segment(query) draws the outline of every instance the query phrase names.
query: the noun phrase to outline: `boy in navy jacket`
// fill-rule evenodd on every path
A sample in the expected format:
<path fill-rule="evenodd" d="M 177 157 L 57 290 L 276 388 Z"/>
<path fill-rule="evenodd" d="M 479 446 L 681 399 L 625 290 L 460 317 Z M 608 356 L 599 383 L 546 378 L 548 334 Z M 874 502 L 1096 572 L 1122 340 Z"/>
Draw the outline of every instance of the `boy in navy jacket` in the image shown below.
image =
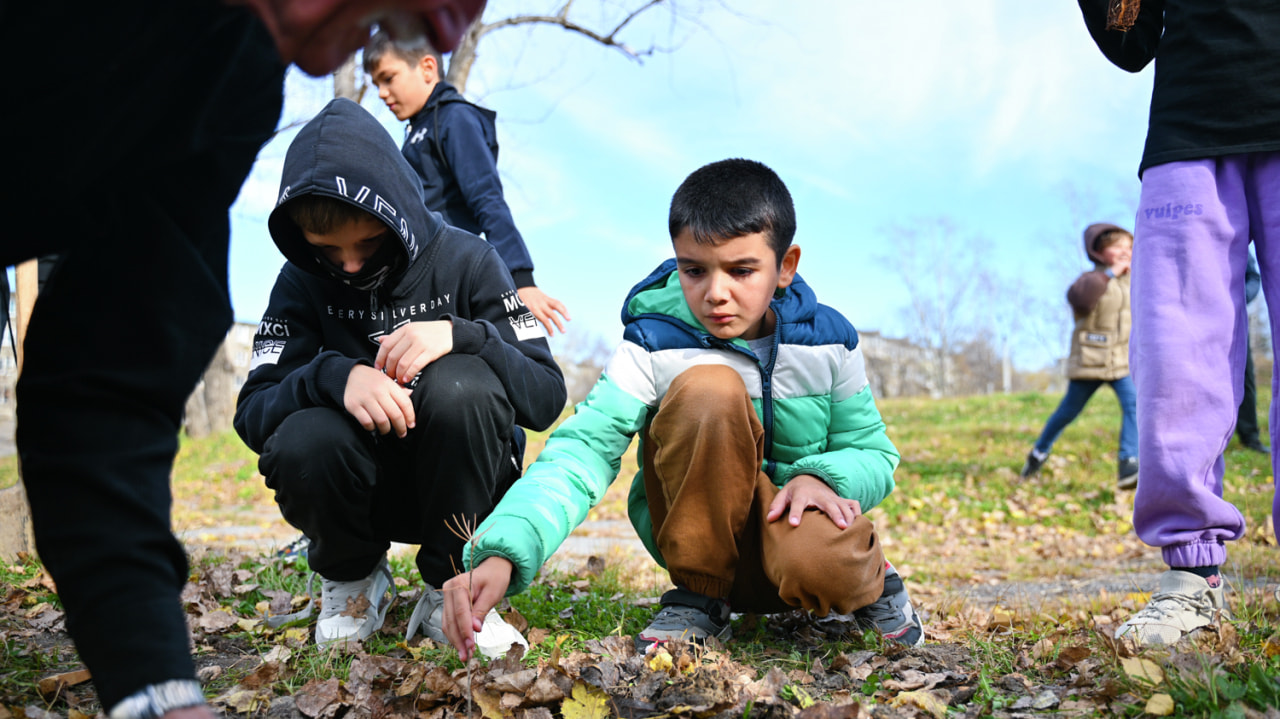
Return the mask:
<path fill-rule="evenodd" d="M 468 102 L 453 86 L 442 80 L 443 67 L 440 53 L 423 38 L 413 43 L 393 40 L 385 31 L 379 31 L 367 42 L 363 55 L 364 68 L 379 91 L 379 96 L 398 120 L 409 121 L 402 152 L 420 178 L 426 207 L 440 213 L 448 224 L 482 236 L 492 243 L 510 271 L 520 298 L 552 335 L 552 326 L 564 333 L 563 321 L 571 318 L 562 302 L 543 293 L 534 283 L 532 259 L 507 207 L 496 165 L 498 150 L 495 122 L 496 113 Z"/>
<path fill-rule="evenodd" d="M 409 622 L 410 639 L 419 627 L 440 641 L 438 588 L 461 564 L 463 542 L 449 527 L 483 520 L 520 472 L 523 434 L 516 424 L 542 430 L 556 419 L 567 401 L 563 378 L 532 315 L 520 304 L 508 272 L 492 247 L 470 233 L 445 225 L 422 201 L 420 184 L 381 125 L 355 102 L 335 100 L 300 132 L 287 153 L 278 204 L 268 220 L 272 237 L 286 258 L 255 339 L 250 372 L 239 399 L 234 425 L 245 442 L 261 455 L 259 465 L 286 519 L 310 538 L 309 563 L 324 579 L 322 610 L 316 629 L 317 643 L 363 639 L 381 626 L 385 610 L 379 606 L 390 579 L 384 556 L 391 540 L 422 545 L 416 563 L 428 588 Z M 365 612 L 348 611 L 348 600 L 369 599 Z"/>

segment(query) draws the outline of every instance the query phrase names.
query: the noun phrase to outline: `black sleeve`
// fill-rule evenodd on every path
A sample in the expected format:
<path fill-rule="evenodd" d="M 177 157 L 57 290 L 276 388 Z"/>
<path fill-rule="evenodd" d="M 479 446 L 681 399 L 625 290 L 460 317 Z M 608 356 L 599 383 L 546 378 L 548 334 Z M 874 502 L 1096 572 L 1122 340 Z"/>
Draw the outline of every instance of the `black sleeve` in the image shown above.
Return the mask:
<path fill-rule="evenodd" d="M 260 454 L 266 441 L 289 415 L 301 409 L 319 406 L 342 408 L 347 379 L 353 366 L 362 362 L 333 351 L 322 351 L 323 342 L 320 332 L 318 311 L 299 280 L 300 270 L 287 265 L 281 272 L 273 289 L 262 321 L 254 338 L 249 375 L 240 392 L 234 418 L 235 429 L 247 446 Z"/>
<path fill-rule="evenodd" d="M 1128 31 L 1106 30 L 1109 0 L 1078 0 L 1088 31 L 1103 54 L 1115 65 L 1129 72 L 1139 72 L 1154 58 L 1163 32 L 1164 0 L 1141 0 L 1140 10 L 1134 25 Z"/>
<path fill-rule="evenodd" d="M 535 430 L 546 429 L 557 419 L 565 406 L 567 397 L 564 379 L 535 318 L 519 301 L 510 275 L 498 254 L 487 245 L 469 266 L 464 280 L 467 293 L 466 307 L 460 302 L 457 310 L 470 318 L 448 316 L 453 324 L 453 352 L 477 355 L 489 365 L 499 378 L 516 413 L 517 424 Z"/>

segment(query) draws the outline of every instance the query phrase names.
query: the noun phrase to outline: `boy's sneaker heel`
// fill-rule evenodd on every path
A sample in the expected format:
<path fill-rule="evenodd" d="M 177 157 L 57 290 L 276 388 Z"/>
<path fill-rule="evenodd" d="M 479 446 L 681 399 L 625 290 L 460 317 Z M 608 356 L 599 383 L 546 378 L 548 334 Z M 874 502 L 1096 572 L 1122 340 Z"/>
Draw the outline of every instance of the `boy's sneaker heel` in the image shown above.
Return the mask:
<path fill-rule="evenodd" d="M 637 634 L 634 641 L 637 651 L 643 654 L 652 644 L 669 641 L 689 641 L 701 644 L 711 637 L 724 641 L 731 636 L 730 609 L 727 601 L 706 596 L 681 588 L 667 591 L 660 600 L 662 608 L 646 628 Z"/>
<path fill-rule="evenodd" d="M 886 559 L 885 568 L 884 589 L 880 598 L 871 604 L 854 611 L 852 616 L 859 629 L 877 631 L 885 640 L 908 646 L 920 646 L 924 641 L 923 626 L 909 599 L 903 580 L 894 567 Z"/>
<path fill-rule="evenodd" d="M 387 560 L 384 555 L 370 574 L 363 579 L 351 581 L 337 581 L 325 579 L 322 586 L 322 605 L 315 631 L 315 640 L 318 645 L 324 646 L 336 642 L 361 641 L 382 627 L 387 610 L 394 599 L 396 591 Z M 348 609 L 350 600 L 356 600 L 361 595 L 369 601 L 362 614 L 353 617 Z M 392 600 L 383 603 L 383 596 L 390 588 L 393 594 Z"/>

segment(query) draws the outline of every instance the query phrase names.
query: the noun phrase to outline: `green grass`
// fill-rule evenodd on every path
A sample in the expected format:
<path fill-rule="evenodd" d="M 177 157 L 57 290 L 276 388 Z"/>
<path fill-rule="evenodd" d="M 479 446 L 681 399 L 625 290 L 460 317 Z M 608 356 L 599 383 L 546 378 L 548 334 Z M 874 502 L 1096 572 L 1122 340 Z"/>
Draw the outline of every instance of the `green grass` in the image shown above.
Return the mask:
<path fill-rule="evenodd" d="M 0 490 L 6 489 L 13 486 L 19 481 L 20 477 L 18 469 L 18 462 L 16 454 L 4 457 L 0 457 Z"/>
<path fill-rule="evenodd" d="M 1280 581 L 1268 520 L 1272 494 L 1269 459 L 1231 444 L 1226 453 L 1226 495 L 1247 517 L 1249 532 L 1229 547 L 1228 578 L 1259 581 L 1259 588 L 1229 593 L 1236 620 L 1215 642 L 1172 655 L 1147 654 L 1165 669 L 1165 680 L 1154 686 L 1127 676 L 1106 633 L 1146 601 L 1146 594 L 1077 597 L 1064 606 L 1048 602 L 1000 607 L 1000 622 L 989 606 L 975 606 L 962 592 L 974 582 L 1045 581 L 1122 572 L 1135 562 L 1159 570 L 1159 553 L 1134 538 L 1130 522 L 1133 493 L 1114 490 L 1119 411 L 1113 394 L 1104 388 L 1061 437 L 1039 477 L 1024 482 L 1017 477 L 1023 458 L 1061 396 L 1030 394 L 944 399 L 898 399 L 879 402 L 891 438 L 903 453 L 895 492 L 871 513 L 887 555 L 903 573 L 933 632 L 968 652 L 973 694 L 953 715 L 1007 711 L 1017 698 L 1007 688 L 1009 675 L 1021 675 L 1038 688 L 1074 682 L 1077 670 L 1053 663 L 1066 648 L 1087 648 L 1093 668 L 1081 696 L 1099 695 L 1098 715 L 1140 716 L 1150 698 L 1167 693 L 1178 716 L 1229 717 L 1280 707 L 1280 605 L 1266 588 Z M 534 645 L 525 660 L 530 667 L 608 636 L 634 636 L 657 609 L 636 604 L 656 592 L 612 564 L 595 576 L 544 575 L 510 603 L 544 640 Z M 256 457 L 231 434 L 197 440 L 183 439 L 173 474 L 177 521 L 215 522 L 227 512 L 275 506 L 255 471 Z M 894 651 L 872 635 L 817 637 L 793 616 L 738 619 L 726 653 L 761 676 L 775 667 L 791 678 L 863 649 L 889 655 Z M 41 567 L 34 562 L 0 565 L 0 619 L 0 704 L 28 702 L 38 678 L 78 667 L 71 649 L 39 647 L 6 630 L 6 611 L 24 613 L 42 602 L 59 609 L 55 595 L 35 582 Z M 244 656 L 206 689 L 213 696 L 230 689 L 256 667 L 258 658 L 282 643 L 292 648 L 291 672 L 272 685 L 274 695 L 291 694 L 313 679 L 346 678 L 353 656 L 313 646 L 308 625 L 290 632 L 251 624 L 218 636 Z M 265 557 L 213 552 L 193 556 L 192 578 L 221 567 L 249 572 L 257 589 L 216 601 L 239 618 L 256 619 L 266 589 L 306 593 L 306 564 L 288 565 Z M 402 632 L 414 602 L 401 600 L 388 614 L 388 631 L 371 636 L 364 650 L 459 669 L 456 654 L 442 647 L 405 647 Z M 866 704 L 886 701 L 895 676 L 882 666 L 847 688 Z M 779 694 L 796 707 L 832 698 L 827 690 L 789 681 Z M 625 459 L 622 476 L 598 511 L 615 519 L 635 466 L 633 452 Z M 422 586 L 410 555 L 392 557 L 393 572 L 409 587 Z M 530 460 L 547 435 L 530 434 Z M 210 656 L 210 644 L 201 644 L 197 658 Z M 1270 393 L 1263 386 L 1260 406 L 1267 407 Z"/>

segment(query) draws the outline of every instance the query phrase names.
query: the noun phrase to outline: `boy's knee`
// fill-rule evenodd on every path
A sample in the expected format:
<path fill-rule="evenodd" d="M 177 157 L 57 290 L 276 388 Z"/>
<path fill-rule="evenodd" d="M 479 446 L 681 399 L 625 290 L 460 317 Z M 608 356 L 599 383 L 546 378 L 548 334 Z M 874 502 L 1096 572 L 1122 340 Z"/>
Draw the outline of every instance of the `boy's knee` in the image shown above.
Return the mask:
<path fill-rule="evenodd" d="M 836 541 L 825 541 L 816 546 L 811 542 L 786 542 L 773 546 L 773 565 L 779 569 L 778 583 L 780 596 L 788 603 L 825 614 L 829 610 L 846 613 L 873 603 L 883 590 L 884 558 L 871 522 L 860 516 L 853 525 L 842 531 Z M 805 522 L 830 521 L 812 512 L 805 517 Z"/>
<path fill-rule="evenodd" d="M 270 486 L 281 474 L 307 476 L 309 467 L 330 465 L 334 460 L 335 455 L 340 449 L 359 441 L 356 431 L 358 427 L 341 411 L 325 407 L 315 407 L 294 412 L 286 418 L 266 441 L 260 459 L 260 467 Z"/>
<path fill-rule="evenodd" d="M 461 415 L 478 411 L 501 409 L 510 413 L 510 404 L 499 377 L 484 360 L 474 355 L 445 355 L 428 366 L 423 372 L 422 377 L 412 396 L 419 415 L 446 416 L 452 414 Z"/>
<path fill-rule="evenodd" d="M 664 408 L 679 405 L 681 413 L 700 412 L 712 416 L 719 416 L 723 407 L 730 403 L 741 404 L 747 396 L 745 384 L 736 370 L 722 365 L 699 365 L 684 371 L 673 380 L 663 402 Z"/>

